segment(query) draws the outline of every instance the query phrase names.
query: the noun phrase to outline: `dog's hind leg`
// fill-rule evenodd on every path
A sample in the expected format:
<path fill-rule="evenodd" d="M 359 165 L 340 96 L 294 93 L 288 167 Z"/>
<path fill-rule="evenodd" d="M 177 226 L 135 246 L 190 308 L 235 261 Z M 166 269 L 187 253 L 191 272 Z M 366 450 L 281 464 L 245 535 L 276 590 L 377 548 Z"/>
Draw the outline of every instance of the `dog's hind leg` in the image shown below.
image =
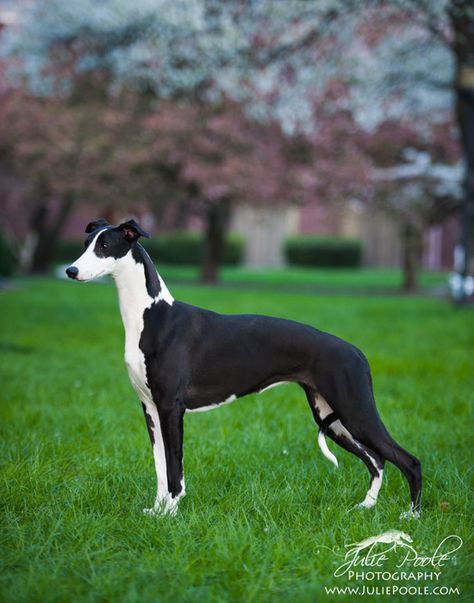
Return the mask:
<path fill-rule="evenodd" d="M 401 514 L 402 517 L 419 517 L 421 510 L 422 480 L 421 464 L 419 460 L 400 446 L 385 430 L 384 437 L 379 440 L 370 441 L 369 444 L 375 448 L 380 455 L 400 469 L 408 482 L 410 492 L 411 502 L 410 510 L 406 513 Z"/>
<path fill-rule="evenodd" d="M 370 486 L 368 491 L 363 501 L 356 506 L 366 508 L 370 508 L 375 505 L 382 482 L 384 463 L 384 458 L 360 442 L 355 439 L 334 414 L 331 408 L 325 399 L 314 391 L 305 387 L 306 395 L 316 423 L 320 428 L 320 440 L 322 434 L 326 433 L 333 441 L 362 460 L 368 468 L 371 477 Z M 324 450 L 321 440 L 320 445 Z M 331 456 L 333 455 L 328 451 Z"/>
<path fill-rule="evenodd" d="M 400 446 L 390 435 L 377 412 L 373 392 L 368 364 L 366 374 L 361 370 L 345 373 L 344 377 L 337 382 L 334 388 L 338 402 L 343 402 L 336 411 L 346 429 L 354 440 L 383 459 L 392 463 L 400 470 L 407 480 L 409 486 L 411 501 L 411 507 L 408 516 L 418 517 L 421 509 L 421 493 L 422 483 L 421 464 L 419 460 Z"/>
<path fill-rule="evenodd" d="M 407 480 L 410 489 L 411 505 L 410 515 L 418 516 L 421 508 L 421 488 L 422 484 L 421 465 L 418 459 L 399 446 L 389 434 L 378 413 L 375 402 L 369 365 L 362 353 L 355 348 L 348 348 L 343 354 L 341 368 L 338 373 L 328 372 L 321 377 L 317 390 L 331 403 L 332 409 L 340 421 L 340 426 L 334 422 L 332 433 L 336 436 L 347 435 L 360 445 L 375 459 L 380 458 L 390 462 L 399 468 Z M 374 492 L 378 482 L 374 482 Z"/>
<path fill-rule="evenodd" d="M 348 451 L 359 457 L 366 465 L 370 474 L 370 486 L 363 501 L 355 506 L 363 508 L 371 508 L 376 504 L 378 496 L 382 483 L 385 461 L 383 457 L 354 438 L 339 420 L 330 425 L 328 432 L 330 438 Z"/>

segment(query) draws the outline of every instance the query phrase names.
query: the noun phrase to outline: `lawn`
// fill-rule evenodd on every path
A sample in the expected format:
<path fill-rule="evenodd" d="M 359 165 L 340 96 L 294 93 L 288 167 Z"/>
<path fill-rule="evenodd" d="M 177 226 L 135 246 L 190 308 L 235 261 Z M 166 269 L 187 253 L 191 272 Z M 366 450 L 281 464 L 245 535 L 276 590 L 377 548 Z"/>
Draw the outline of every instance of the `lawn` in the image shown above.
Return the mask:
<path fill-rule="evenodd" d="M 326 460 L 317 448 L 316 431 L 303 392 L 290 384 L 217 410 L 186 416 L 185 461 L 187 494 L 176 517 L 147 517 L 141 511 L 153 502 L 155 491 L 154 467 L 141 408 L 129 383 L 123 361 L 123 335 L 114 288 L 107 283 L 85 285 L 40 279 L 17 281 L 0 293 L 1 411 L 1 503 L 2 509 L 1 601 L 20 603 L 123 601 L 128 602 L 297 602 L 375 600 L 366 596 L 326 594 L 325 587 L 442 586 L 459 588 L 460 596 L 430 596 L 429 600 L 472 600 L 469 554 L 472 545 L 471 464 L 474 385 L 472 370 L 474 335 L 472 310 L 452 308 L 445 300 L 424 297 L 312 295 L 282 289 L 256 290 L 230 283 L 223 289 L 182 285 L 171 287 L 177 298 L 223 312 L 260 312 L 296 319 L 345 337 L 363 349 L 371 362 L 378 408 L 393 437 L 422 460 L 424 471 L 424 514 L 419 521 L 398 518 L 408 506 L 408 490 L 396 467 L 388 465 L 378 504 L 373 510 L 350 509 L 365 496 L 369 475 L 361 461 L 329 443 L 339 460 L 339 470 Z M 408 533 L 418 554 L 428 558 L 447 535 L 458 535 L 465 543 L 441 568 L 421 570 L 441 572 L 437 579 L 375 580 L 333 576 L 350 544 L 392 529 Z M 402 553 L 394 550 L 380 568 L 361 568 L 394 572 Z M 411 599 L 401 593 L 381 598 L 390 602 Z M 403 570 L 421 571 L 410 561 Z"/>
<path fill-rule="evenodd" d="M 221 271 L 222 286 L 256 287 L 269 290 L 285 288 L 296 291 L 306 291 L 310 293 L 362 293 L 366 292 L 375 293 L 399 293 L 401 288 L 403 276 L 401 270 L 389 268 L 347 268 L 333 269 L 298 267 L 293 266 L 281 268 L 261 269 L 250 269 L 242 266 L 226 266 Z M 194 266 L 164 265 L 160 264 L 160 271 L 163 277 L 169 282 L 191 283 L 199 279 L 199 268 Z M 442 291 L 447 289 L 447 274 L 442 272 L 424 271 L 420 273 L 419 284 L 421 290 Z"/>

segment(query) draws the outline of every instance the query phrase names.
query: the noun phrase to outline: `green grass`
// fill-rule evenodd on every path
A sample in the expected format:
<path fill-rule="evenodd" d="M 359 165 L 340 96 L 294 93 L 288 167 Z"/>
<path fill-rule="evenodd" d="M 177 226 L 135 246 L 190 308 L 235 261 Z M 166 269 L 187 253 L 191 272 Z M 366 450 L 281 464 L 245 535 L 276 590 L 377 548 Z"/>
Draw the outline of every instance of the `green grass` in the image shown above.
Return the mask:
<path fill-rule="evenodd" d="M 251 269 L 243 267 L 223 267 L 221 271 L 221 280 L 223 285 L 231 286 L 235 285 L 257 287 L 261 289 L 274 289 L 283 287 L 297 291 L 305 290 L 312 293 L 336 292 L 375 292 L 396 293 L 401 289 L 403 275 L 400 269 L 393 269 L 356 268 L 352 269 L 332 269 L 293 267 L 266 269 Z M 159 262 L 159 270 L 163 277 L 171 282 L 191 283 L 199 278 L 199 267 L 189 266 L 163 265 Z M 447 273 L 423 271 L 420 275 L 420 287 L 421 291 L 429 289 L 447 287 Z"/>
<path fill-rule="evenodd" d="M 114 288 L 107 284 L 80 285 L 41 279 L 18 281 L 0 295 L 1 340 L 1 486 L 2 527 L 0 600 L 27 603 L 120 601 L 129 602 L 297 602 L 375 600 L 365 597 L 326 595 L 323 587 L 361 584 L 333 574 L 346 549 L 344 545 L 394 528 L 409 533 L 419 554 L 431 554 L 446 535 L 457 534 L 465 541 L 455 559 L 445 563 L 439 580 L 426 583 L 460 588 L 461 596 L 441 600 L 472 601 L 472 580 L 469 576 L 469 547 L 472 543 L 471 471 L 473 386 L 472 368 L 473 318 L 471 310 L 456 310 L 443 300 L 416 297 L 318 296 L 227 287 L 223 289 L 180 285 L 172 288 L 176 298 L 224 312 L 262 312 L 301 320 L 348 339 L 363 349 L 371 362 L 379 409 L 393 436 L 424 462 L 424 513 L 420 521 L 399 520 L 400 512 L 408 507 L 408 490 L 397 469 L 388 465 L 377 507 L 369 511 L 349 509 L 365 495 L 369 476 L 362 462 L 330 443 L 341 464 L 337 471 L 317 449 L 316 432 L 303 393 L 295 386 L 285 386 L 214 411 L 186 416 L 185 461 L 187 494 L 176 517 L 147 517 L 141 511 L 153 502 L 155 491 L 154 467 L 141 409 L 128 380 L 123 362 L 123 335 Z M 380 600 L 401 601 L 411 597 L 394 595 Z M 392 557 L 381 569 L 394 570 Z M 396 585 L 401 583 L 377 581 L 364 584 Z"/>

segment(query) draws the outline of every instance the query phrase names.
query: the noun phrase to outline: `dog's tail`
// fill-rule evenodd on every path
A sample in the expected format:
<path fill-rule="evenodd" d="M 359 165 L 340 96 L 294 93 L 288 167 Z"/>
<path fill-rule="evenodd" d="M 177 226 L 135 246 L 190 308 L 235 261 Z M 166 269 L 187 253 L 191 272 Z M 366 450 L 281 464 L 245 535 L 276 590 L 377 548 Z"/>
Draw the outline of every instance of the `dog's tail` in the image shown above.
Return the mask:
<path fill-rule="evenodd" d="M 328 428 L 333 422 L 337 420 L 337 417 L 335 413 L 330 413 L 321 423 L 318 435 L 318 443 L 321 450 L 325 457 L 333 463 L 338 468 L 338 463 L 337 459 L 333 453 L 329 449 L 326 442 L 325 435 Z"/>

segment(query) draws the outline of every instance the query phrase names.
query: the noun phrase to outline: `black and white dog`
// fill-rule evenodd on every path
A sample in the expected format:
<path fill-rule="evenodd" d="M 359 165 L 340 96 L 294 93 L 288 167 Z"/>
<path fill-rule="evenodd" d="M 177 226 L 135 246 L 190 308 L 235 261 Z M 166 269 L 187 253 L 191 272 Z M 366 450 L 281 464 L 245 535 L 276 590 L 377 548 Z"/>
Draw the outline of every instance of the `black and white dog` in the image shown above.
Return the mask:
<path fill-rule="evenodd" d="M 382 422 L 375 406 L 369 364 L 360 350 L 343 340 L 309 326 L 288 320 L 257 315 L 222 315 L 174 300 L 145 250 L 138 242 L 139 236 L 148 236 L 133 219 L 114 227 L 102 218 L 89 224 L 86 229 L 85 252 L 65 271 L 70 278 L 84 282 L 110 273 L 115 278 L 125 333 L 125 360 L 131 382 L 141 400 L 152 445 L 157 479 L 157 494 L 154 507 L 146 512 L 175 512 L 180 498 L 185 494 L 183 467 L 183 419 L 186 412 L 202 411 L 217 407 L 253 392 L 259 392 L 283 382 L 295 382 L 303 388 L 319 430 L 318 441 L 324 455 L 337 466 L 337 460 L 327 447 L 325 434 L 345 449 L 359 457 L 367 466 L 371 476 L 370 488 L 360 506 L 369 508 L 375 504 L 381 485 L 385 460 L 394 463 L 406 477 L 410 490 L 412 514 L 419 515 L 421 498 L 421 463 L 392 439 Z"/>

